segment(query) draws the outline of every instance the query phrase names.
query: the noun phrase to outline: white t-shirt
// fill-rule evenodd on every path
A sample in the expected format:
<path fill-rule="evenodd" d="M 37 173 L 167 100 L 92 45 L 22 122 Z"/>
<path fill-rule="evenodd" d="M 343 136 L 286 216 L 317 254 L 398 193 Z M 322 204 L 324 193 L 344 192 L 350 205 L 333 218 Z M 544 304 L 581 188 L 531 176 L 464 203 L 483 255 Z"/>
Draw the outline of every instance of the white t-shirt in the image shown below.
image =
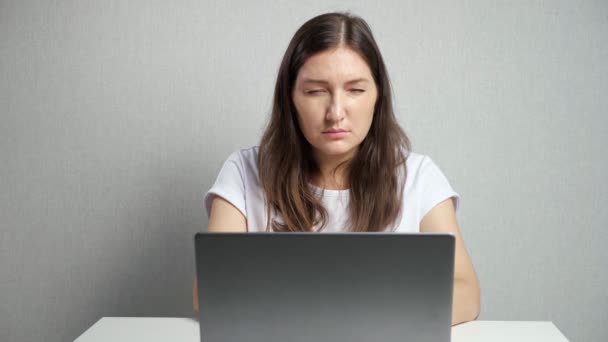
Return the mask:
<path fill-rule="evenodd" d="M 249 232 L 266 232 L 267 217 L 263 191 L 259 184 L 257 161 L 258 146 L 234 151 L 224 163 L 213 186 L 206 194 L 204 199 L 207 212 L 209 216 L 214 196 L 219 196 L 234 205 L 247 218 L 247 228 Z M 459 206 L 460 196 L 452 188 L 445 176 L 436 164 L 427 156 L 409 152 L 406 163 L 407 169 L 407 176 L 404 190 L 402 211 L 395 223 L 395 232 L 419 232 L 419 224 L 423 218 L 434 206 L 451 197 L 457 210 Z M 322 232 L 345 232 L 348 219 L 349 190 L 324 190 L 321 200 L 328 213 L 328 222 Z M 312 187 L 315 192 L 321 196 L 320 188 Z"/>

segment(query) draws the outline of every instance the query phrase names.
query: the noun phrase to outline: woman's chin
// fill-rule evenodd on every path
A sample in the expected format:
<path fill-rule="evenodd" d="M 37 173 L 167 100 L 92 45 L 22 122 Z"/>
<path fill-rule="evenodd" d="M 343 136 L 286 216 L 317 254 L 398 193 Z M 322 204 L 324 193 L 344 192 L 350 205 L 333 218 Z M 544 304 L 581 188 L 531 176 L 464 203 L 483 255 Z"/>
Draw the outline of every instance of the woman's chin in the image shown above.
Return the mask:
<path fill-rule="evenodd" d="M 331 157 L 342 157 L 349 154 L 353 153 L 353 151 L 355 147 L 349 145 L 341 144 L 331 144 L 334 146 L 324 146 L 320 148 L 317 148 L 317 152 L 323 155 Z"/>

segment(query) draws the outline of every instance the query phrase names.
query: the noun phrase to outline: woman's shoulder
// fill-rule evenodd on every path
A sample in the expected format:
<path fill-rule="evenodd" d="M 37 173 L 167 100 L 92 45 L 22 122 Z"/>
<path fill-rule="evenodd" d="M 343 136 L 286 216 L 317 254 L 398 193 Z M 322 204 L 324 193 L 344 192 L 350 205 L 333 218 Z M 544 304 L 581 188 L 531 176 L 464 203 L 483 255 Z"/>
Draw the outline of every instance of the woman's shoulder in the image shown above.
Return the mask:
<path fill-rule="evenodd" d="M 427 164 L 432 162 L 431 158 L 427 155 L 410 151 L 406 153 L 407 160 L 406 158 L 406 167 L 407 165 L 408 172 L 421 169 L 423 167 Z"/>
<path fill-rule="evenodd" d="M 420 219 L 435 205 L 448 198 L 453 198 L 456 210 L 459 208 L 460 196 L 452 187 L 447 177 L 439 166 L 427 155 L 414 153 L 410 153 L 407 160 L 407 176 L 405 190 L 410 196 L 420 203 L 418 208 L 422 208 L 418 215 Z"/>
<path fill-rule="evenodd" d="M 258 171 L 257 160 L 259 150 L 259 146 L 255 145 L 255 146 L 240 148 L 232 152 L 227 158 L 226 163 L 232 163 L 236 164 L 237 168 L 246 173 L 257 175 Z M 405 152 L 406 158 L 406 164 L 408 176 L 412 176 L 420 173 L 424 173 L 425 169 L 433 168 L 435 165 L 434 161 L 427 155 L 410 151 Z"/>
<path fill-rule="evenodd" d="M 422 160 L 427 157 L 426 155 L 418 153 L 411 151 L 406 151 L 405 154 L 407 158 L 407 162 L 410 164 L 419 164 L 421 161 Z"/>
<path fill-rule="evenodd" d="M 237 160 L 248 161 L 253 160 L 253 161 L 257 160 L 257 158 L 258 150 L 259 146 L 251 146 L 249 147 L 241 148 L 234 151 L 229 155 L 228 159 L 231 160 Z"/>
<path fill-rule="evenodd" d="M 417 182 L 423 179 L 430 179 L 434 178 L 437 173 L 441 172 L 439 167 L 429 155 L 418 153 L 413 152 L 409 152 L 407 155 L 406 165 L 407 169 L 407 174 L 408 178 L 412 181 Z"/>
<path fill-rule="evenodd" d="M 257 164 L 258 146 L 250 146 L 252 147 L 241 148 L 234 151 L 227 157 L 226 163 L 232 163 L 236 164 L 237 168 L 246 174 L 250 174 L 257 175 Z"/>
<path fill-rule="evenodd" d="M 257 161 L 259 145 L 241 148 L 234 151 L 227 158 L 226 162 L 233 162 L 237 164 L 240 169 L 255 171 L 257 174 Z M 405 152 L 406 158 L 406 165 L 409 173 L 415 172 L 420 170 L 424 170 L 428 165 L 434 165 L 433 160 L 428 155 L 414 152 L 412 151 Z"/>

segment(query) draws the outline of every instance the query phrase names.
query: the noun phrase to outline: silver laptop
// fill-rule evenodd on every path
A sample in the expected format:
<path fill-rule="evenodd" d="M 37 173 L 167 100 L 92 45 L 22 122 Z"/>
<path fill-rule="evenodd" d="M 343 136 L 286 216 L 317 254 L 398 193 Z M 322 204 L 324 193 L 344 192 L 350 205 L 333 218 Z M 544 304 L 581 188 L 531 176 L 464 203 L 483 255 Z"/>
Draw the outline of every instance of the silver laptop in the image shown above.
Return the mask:
<path fill-rule="evenodd" d="M 202 342 L 399 342 L 407 341 L 424 342 L 450 342 L 455 238 L 452 234 L 352 233 L 198 233 L 195 237 L 196 261 L 198 284 L 200 333 Z"/>

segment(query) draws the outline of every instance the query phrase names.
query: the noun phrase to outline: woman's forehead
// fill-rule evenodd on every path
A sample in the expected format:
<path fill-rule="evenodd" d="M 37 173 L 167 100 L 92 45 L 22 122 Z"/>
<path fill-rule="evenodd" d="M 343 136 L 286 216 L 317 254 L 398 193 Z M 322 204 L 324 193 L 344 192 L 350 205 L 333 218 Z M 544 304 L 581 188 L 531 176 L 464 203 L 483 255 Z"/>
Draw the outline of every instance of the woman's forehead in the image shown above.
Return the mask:
<path fill-rule="evenodd" d="M 301 68 L 298 74 L 299 81 L 323 81 L 325 82 L 338 81 L 354 83 L 355 80 L 365 80 L 369 81 L 371 75 L 371 71 L 365 60 L 359 54 L 348 48 L 339 48 L 321 52 L 309 57 Z"/>

